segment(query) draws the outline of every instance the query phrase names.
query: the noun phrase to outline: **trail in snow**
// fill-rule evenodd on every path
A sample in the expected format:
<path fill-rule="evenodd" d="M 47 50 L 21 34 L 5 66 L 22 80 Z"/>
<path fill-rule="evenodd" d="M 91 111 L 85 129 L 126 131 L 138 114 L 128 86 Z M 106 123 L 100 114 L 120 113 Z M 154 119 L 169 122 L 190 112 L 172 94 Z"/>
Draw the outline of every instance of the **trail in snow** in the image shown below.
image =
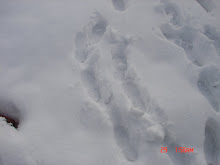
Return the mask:
<path fill-rule="evenodd" d="M 126 10 L 127 6 L 128 0 L 112 0 L 112 3 L 115 9 L 115 10 L 122 11 Z"/>
<path fill-rule="evenodd" d="M 184 18 L 179 7 L 175 4 L 168 1 L 163 1 L 164 9 L 167 15 L 170 16 L 170 22 L 161 26 L 161 31 L 166 38 L 168 40 L 172 42 L 183 49 L 186 55 L 191 62 L 196 66 L 201 67 L 200 72 L 197 83 L 198 88 L 202 95 L 206 97 L 210 104 L 217 113 L 219 111 L 220 95 L 220 88 L 219 84 L 220 80 L 219 61 L 219 34 L 215 28 L 208 25 L 204 25 L 202 31 L 193 27 L 188 25 L 184 22 Z M 219 123 L 212 119 L 208 119 L 205 126 L 205 131 L 204 151 L 208 165 L 215 165 L 219 164 L 219 139 L 218 135 Z M 175 161 L 180 159 L 179 164 L 190 164 L 191 157 L 186 156 L 181 154 L 175 157 L 174 150 L 171 156 Z M 207 12 L 211 12 L 214 7 L 213 1 L 201 0 L 196 0 Z"/>
<path fill-rule="evenodd" d="M 220 123 L 218 122 L 214 119 L 211 118 L 207 120 L 205 128 L 205 133 L 204 150 L 205 156 L 208 164 L 217 165 L 220 163 L 219 155 L 220 153 L 219 133 Z"/>
<path fill-rule="evenodd" d="M 210 63 L 216 63 L 220 60 L 218 55 L 216 51 L 217 51 L 216 46 L 205 36 L 203 32 L 200 32 L 200 30 L 188 25 L 184 21 L 184 20 L 183 16 L 179 7 L 174 4 L 169 2 L 165 2 L 164 7 L 165 10 L 167 15 L 171 16 L 170 21 L 170 22 L 161 26 L 161 30 L 163 34 L 167 39 L 183 49 L 185 51 L 187 58 L 193 62 L 191 63 L 193 63 L 198 66 L 202 66 L 206 65 Z"/>
<path fill-rule="evenodd" d="M 147 163 L 151 165 L 163 163 L 167 165 L 218 165 L 220 161 L 220 125 L 219 121 L 220 99 L 220 32 L 218 28 L 201 19 L 196 22 L 197 16 L 193 16 L 199 13 L 211 20 L 215 17 L 216 0 L 197 0 L 192 2 L 192 7 L 200 12 L 190 13 L 190 7 L 184 7 L 190 2 L 169 0 L 153 1 L 109 0 L 105 2 L 97 0 L 97 4 L 90 3 L 95 9 L 87 23 L 78 31 L 74 35 L 74 77 L 76 81 L 71 78 L 63 79 L 62 75 L 73 66 L 64 68 L 52 61 L 55 56 L 51 55 L 52 67 L 46 67 L 30 78 L 25 73 L 20 86 L 13 87 L 14 82 L 14 76 L 19 80 L 20 75 L 15 76 L 14 70 L 21 69 L 18 67 L 5 73 L 11 76 L 4 76 L 13 82 L 9 86 L 17 96 L 24 94 L 30 101 L 26 108 L 31 110 L 25 121 L 23 111 L 7 100 L 0 98 L 0 115 L 5 113 L 21 120 L 21 129 L 16 130 L 6 123 L 4 118 L 0 117 L 0 130 L 4 133 L 0 137 L 0 165 L 29 164 L 37 165 L 58 164 L 62 163 L 67 164 L 118 164 L 122 165 L 133 164 L 143 165 Z M 187 147 L 175 133 L 173 129 L 173 122 L 168 118 L 171 113 L 176 117 L 180 114 L 196 120 L 193 124 L 198 124 L 198 129 L 205 133 L 197 140 L 201 143 L 194 147 L 194 153 L 176 153 L 175 147 Z M 169 87 L 167 79 L 168 73 L 173 82 L 187 78 L 186 87 L 190 86 L 192 90 L 190 99 L 202 101 L 188 104 L 184 98 L 184 83 L 170 88 L 166 98 L 162 98 L 161 92 L 157 85 L 162 84 L 163 88 Z M 57 47 L 61 48 L 64 37 L 60 39 L 55 32 L 47 36 Z M 165 57 L 182 54 L 186 60 L 182 63 L 175 59 L 178 63 L 174 65 Z M 24 17 L 17 20 L 23 23 L 29 20 L 40 22 L 43 17 L 36 20 Z M 55 20 L 49 19 L 42 22 L 48 22 L 49 27 L 57 26 Z M 168 147 L 168 154 L 160 154 L 160 146 Z M 8 41 L 0 39 L 1 43 L 13 50 Z M 182 131 L 188 130 L 184 125 L 184 121 L 179 121 L 181 126 Z M 0 20 L 5 23 L 11 24 L 15 18 L 8 17 L 10 21 Z M 57 73 L 52 73 L 57 66 L 61 70 L 58 78 Z M 147 15 L 146 19 L 140 18 L 139 10 Z M 205 114 L 208 118 L 201 119 L 197 118 L 198 114 Z M 175 88 L 183 88 L 183 93 L 175 93 Z M 31 82 L 34 76 L 38 77 L 40 82 Z M 191 135 L 183 135 L 185 139 L 195 136 L 193 131 Z M 23 42 L 19 37 L 18 41 L 13 38 L 13 44 Z M 189 71 L 194 72 L 188 74 L 182 64 L 186 67 L 190 66 Z M 151 67 L 154 72 L 150 74 L 145 70 Z M 138 45 L 141 41 L 146 48 L 139 51 L 142 47 Z M 169 73 L 169 65 L 177 74 Z M 64 53 L 59 51 L 58 55 L 61 60 Z M 29 85 L 32 83 L 40 83 L 39 87 Z M 60 2 L 52 5 L 51 9 L 60 5 Z M 150 49 L 150 42 L 158 44 Z M 164 49 L 173 50 L 168 52 L 173 55 L 167 55 Z M 41 60 L 43 55 L 41 51 L 37 52 Z M 58 60 L 58 62 L 67 65 L 67 61 Z M 39 94 L 40 99 L 36 100 L 33 96 Z M 80 2 L 82 9 L 87 2 Z M 145 64 L 139 68 L 133 64 Z M 206 113 L 202 106 L 209 107 Z M 27 88 L 27 94 L 20 92 Z M 30 39 L 35 31 L 30 31 Z M 49 83 L 45 77 L 51 77 Z M 169 98 L 176 98 L 171 103 Z M 169 107 L 176 107 L 170 112 Z M 93 11 L 89 7 L 84 10 Z M 52 71 L 44 72 L 45 68 Z M 67 12 L 64 16 L 73 14 Z M 71 27 L 68 33 L 73 33 Z M 54 30 L 48 28 L 48 33 Z M 143 54 L 134 54 L 137 52 L 143 52 Z M 27 57 L 33 52 L 32 48 Z M 192 112 L 184 111 L 189 108 Z M 197 111 L 194 107 L 201 107 Z M 19 54 L 26 53 L 27 49 Z M 154 20 L 148 20 L 151 16 Z M 39 42 L 37 38 L 34 44 Z M 49 84 L 43 87 L 45 82 Z M 199 103 L 203 106 L 194 105 Z M 71 26 L 67 22 L 66 26 Z M 63 30 L 58 30 L 61 34 Z M 162 49 L 157 51 L 152 49 Z M 96 158 L 98 154 L 100 159 Z M 131 53 L 132 49 L 135 53 Z"/>
<path fill-rule="evenodd" d="M 206 12 L 211 12 L 215 6 L 215 2 L 214 4 L 213 0 L 196 0 Z"/>
<path fill-rule="evenodd" d="M 166 119 L 159 120 L 164 117 L 163 112 L 150 98 L 148 93 L 143 93 L 143 91 L 138 84 L 136 79 L 130 75 L 127 62 L 126 53 L 126 48 L 131 39 L 128 38 L 113 30 L 106 31 L 107 23 L 102 23 L 103 26 L 97 26 L 101 29 L 96 29 L 102 33 L 100 33 L 94 37 L 99 39 L 92 43 L 89 36 L 95 35 L 92 30 L 101 22 L 106 22 L 100 13 L 95 13 L 95 17 L 92 17 L 90 23 L 84 27 L 83 32 L 79 32 L 76 36 L 75 40 L 76 46 L 76 59 L 80 59 L 78 52 L 83 52 L 89 49 L 91 49 L 86 56 L 85 60 L 79 60 L 82 66 L 82 82 L 85 86 L 87 92 L 90 96 L 91 100 L 105 106 L 109 111 L 109 115 L 111 119 L 116 142 L 121 149 L 125 156 L 130 161 L 134 161 L 138 159 L 138 149 L 141 144 L 140 142 L 145 141 L 160 143 L 163 141 L 166 135 Z M 114 96 L 114 90 L 108 85 L 108 83 L 103 74 L 102 76 L 98 65 L 100 58 L 99 50 L 96 46 L 100 41 L 105 33 L 106 33 L 107 42 L 109 42 L 111 48 L 112 62 L 114 67 L 115 67 L 113 75 L 120 83 L 124 91 L 125 96 L 129 99 L 131 106 L 130 108 L 120 104 L 117 97 Z M 145 113 L 151 113 L 156 116 L 157 120 L 150 121 L 146 116 Z M 87 36 L 79 40 L 79 36 Z M 84 57 L 84 53 L 80 55 Z"/>
<path fill-rule="evenodd" d="M 85 86 L 87 92 L 94 103 L 90 102 L 94 107 L 97 102 L 100 106 L 104 106 L 107 110 L 112 123 L 115 140 L 128 161 L 136 161 L 139 157 L 139 147 L 145 143 L 154 143 L 167 146 L 174 149 L 174 146 L 180 146 L 175 143 L 175 137 L 173 137 L 173 133 L 169 131 L 169 122 L 164 112 L 150 96 L 147 90 L 142 87 L 138 82 L 136 74 L 128 64 L 127 55 L 127 47 L 132 44 L 132 37 L 121 33 L 109 26 L 108 26 L 107 22 L 100 13 L 96 12 L 89 23 L 85 26 L 81 32 L 78 32 L 75 38 L 76 54 L 75 58 L 80 62 L 82 73 L 82 82 Z M 110 55 L 113 57 L 111 62 L 114 68 L 112 75 L 121 86 L 124 92 L 120 99 L 117 97 L 117 92 L 112 89 L 104 75 L 102 75 L 99 67 L 100 57 L 101 55 L 98 46 L 101 41 L 106 43 L 110 49 Z M 192 164 L 194 155 L 190 156 L 184 153 L 180 155 L 174 153 L 174 150 L 171 149 L 168 154 L 170 158 L 174 163 L 178 162 L 180 164 Z M 121 104 L 127 99 L 129 100 L 131 106 L 129 107 Z M 113 1 L 114 5 L 121 5 L 122 1 L 118 2 Z M 90 36 L 93 36 L 96 40 L 92 42 Z M 93 33 L 95 28 L 99 33 Z M 85 109 L 89 109 L 89 107 L 85 107 Z M 168 14 L 170 9 L 167 9 Z"/>
<path fill-rule="evenodd" d="M 220 68 L 219 68 L 215 66 L 209 66 L 207 67 L 206 67 L 200 72 L 198 82 L 198 87 L 201 92 L 208 100 L 213 108 L 216 112 L 219 112 L 219 108 L 220 98 L 219 99 L 220 93 Z"/>

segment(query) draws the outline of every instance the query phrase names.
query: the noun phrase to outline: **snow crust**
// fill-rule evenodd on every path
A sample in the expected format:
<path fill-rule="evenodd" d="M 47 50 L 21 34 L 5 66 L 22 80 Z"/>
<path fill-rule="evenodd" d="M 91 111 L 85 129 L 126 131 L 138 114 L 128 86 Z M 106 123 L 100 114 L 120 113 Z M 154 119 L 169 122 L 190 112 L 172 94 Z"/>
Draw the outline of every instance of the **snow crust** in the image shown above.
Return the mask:
<path fill-rule="evenodd" d="M 46 1 L 42 0 L 35 1 L 25 0 L 9 1 L 0 1 L 0 104 L 0 112 L 20 119 L 20 124 L 17 130 L 7 123 L 4 117 L 0 117 L 0 165 L 99 165 L 220 165 L 220 159 L 220 20 L 220 0 L 91 0 L 50 0 Z M 175 147 L 187 147 L 195 149 L 193 153 L 176 153 Z M 160 153 L 161 147 L 168 147 L 168 153 Z"/>

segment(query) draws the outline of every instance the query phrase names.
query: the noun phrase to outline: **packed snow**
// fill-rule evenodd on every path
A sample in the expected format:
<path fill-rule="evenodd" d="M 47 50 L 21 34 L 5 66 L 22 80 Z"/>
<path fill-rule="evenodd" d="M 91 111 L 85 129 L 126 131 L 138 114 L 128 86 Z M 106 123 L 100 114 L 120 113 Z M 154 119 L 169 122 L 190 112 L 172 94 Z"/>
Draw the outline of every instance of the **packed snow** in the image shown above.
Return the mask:
<path fill-rule="evenodd" d="M 215 0 L 61 0 L 43 0 L 33 1 L 27 0 L 7 1 L 1 0 L 0 5 L 0 116 L 0 165 L 157 165 L 220 165 L 220 20 L 220 0 Z M 192 153 L 176 153 L 176 148 L 183 147 L 194 148 Z M 167 153 L 161 153 L 161 147 L 167 147 Z M 14 127 L 17 123 L 18 128 Z"/>

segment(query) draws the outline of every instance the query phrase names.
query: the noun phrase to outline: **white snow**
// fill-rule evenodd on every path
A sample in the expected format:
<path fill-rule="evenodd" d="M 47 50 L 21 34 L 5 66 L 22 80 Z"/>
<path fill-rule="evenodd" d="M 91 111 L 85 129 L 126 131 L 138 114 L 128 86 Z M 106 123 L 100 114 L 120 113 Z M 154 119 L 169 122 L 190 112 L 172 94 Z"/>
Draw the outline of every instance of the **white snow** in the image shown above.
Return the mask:
<path fill-rule="evenodd" d="M 0 1 L 0 139 L 0 165 L 114 165 L 220 165 L 220 20 L 220 0 L 88 0 L 50 0 L 46 1 L 42 0 L 35 1 L 23 0 L 11 1 Z M 2 114 L 7 115 L 20 121 L 18 129 L 7 123 Z M 193 153 L 176 153 L 175 147 L 187 147 L 195 149 Z M 168 147 L 168 153 L 161 153 L 161 147 Z"/>

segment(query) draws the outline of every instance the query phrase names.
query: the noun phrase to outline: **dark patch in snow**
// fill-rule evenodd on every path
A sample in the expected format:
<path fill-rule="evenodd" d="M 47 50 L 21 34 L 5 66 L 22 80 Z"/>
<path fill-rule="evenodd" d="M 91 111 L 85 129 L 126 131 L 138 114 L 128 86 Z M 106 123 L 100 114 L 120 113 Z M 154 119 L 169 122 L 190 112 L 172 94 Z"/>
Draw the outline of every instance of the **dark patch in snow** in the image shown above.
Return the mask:
<path fill-rule="evenodd" d="M 206 121 L 205 132 L 204 150 L 204 151 L 207 163 L 213 165 L 217 165 L 219 164 L 219 160 L 218 159 L 220 151 L 219 136 L 219 132 L 220 126 L 218 122 L 213 119 L 208 119 L 207 123 Z"/>
<path fill-rule="evenodd" d="M 5 118 L 7 123 L 11 123 L 13 127 L 15 127 L 17 129 L 19 125 L 20 121 L 20 111 L 16 105 L 6 100 L 1 100 L 0 103 L 0 117 L 1 117 Z"/>
<path fill-rule="evenodd" d="M 211 0 L 196 0 L 206 12 L 210 12 L 214 9 L 215 5 L 213 1 Z"/>
<path fill-rule="evenodd" d="M 211 40 L 214 42 L 214 45 L 219 56 L 220 56 L 220 32 L 218 32 L 216 28 L 209 25 L 206 25 L 204 28 L 204 35 L 205 35 Z"/>
<path fill-rule="evenodd" d="M 205 65 L 209 63 L 212 63 L 218 60 L 218 56 L 213 44 L 210 40 L 197 30 L 189 26 L 184 26 L 180 28 L 175 28 L 173 27 L 169 24 L 165 24 L 161 26 L 161 31 L 166 38 L 168 40 L 174 43 L 185 51 L 186 55 L 191 62 L 195 65 L 199 66 L 200 67 Z"/>
<path fill-rule="evenodd" d="M 204 68 L 199 75 L 199 79 L 198 80 L 197 85 L 200 91 L 207 99 L 215 111 L 219 112 L 220 94 L 220 69 L 215 66 L 210 66 L 205 68 Z"/>
<path fill-rule="evenodd" d="M 115 10 L 122 11 L 126 10 L 127 5 L 127 1 L 125 0 L 112 0 L 112 3 L 115 9 Z"/>

